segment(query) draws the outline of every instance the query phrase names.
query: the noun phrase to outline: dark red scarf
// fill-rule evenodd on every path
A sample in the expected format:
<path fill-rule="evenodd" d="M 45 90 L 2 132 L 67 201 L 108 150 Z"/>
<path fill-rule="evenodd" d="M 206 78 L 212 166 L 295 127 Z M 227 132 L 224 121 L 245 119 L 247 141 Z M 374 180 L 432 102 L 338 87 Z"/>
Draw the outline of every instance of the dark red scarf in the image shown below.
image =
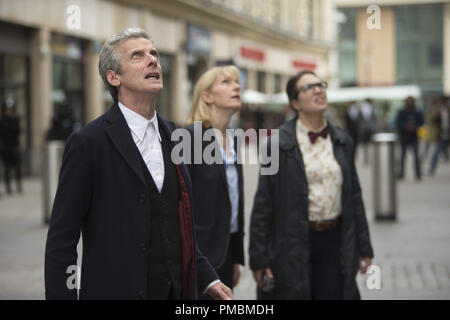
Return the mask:
<path fill-rule="evenodd" d="M 194 299 L 194 281 L 195 277 L 194 262 L 194 242 L 192 220 L 190 199 L 185 182 L 178 164 L 176 167 L 180 185 L 180 198 L 178 210 L 179 210 L 180 228 L 181 240 L 182 268 L 182 288 L 181 295 L 182 299 Z"/>

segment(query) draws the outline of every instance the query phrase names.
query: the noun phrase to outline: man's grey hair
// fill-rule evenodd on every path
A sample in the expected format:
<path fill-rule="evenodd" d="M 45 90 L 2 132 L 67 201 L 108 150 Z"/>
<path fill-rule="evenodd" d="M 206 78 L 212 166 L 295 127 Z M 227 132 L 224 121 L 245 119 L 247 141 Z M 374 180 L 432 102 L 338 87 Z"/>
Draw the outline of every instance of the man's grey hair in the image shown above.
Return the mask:
<path fill-rule="evenodd" d="M 117 88 L 113 86 L 108 82 L 107 77 L 107 71 L 112 70 L 118 73 L 122 72 L 120 68 L 121 55 L 116 51 L 117 47 L 126 41 L 133 38 L 144 38 L 149 40 L 153 43 L 152 39 L 146 31 L 140 28 L 127 28 L 113 35 L 105 41 L 99 55 L 99 72 L 101 77 L 103 81 L 110 93 L 115 103 L 118 101 L 118 95 Z"/>

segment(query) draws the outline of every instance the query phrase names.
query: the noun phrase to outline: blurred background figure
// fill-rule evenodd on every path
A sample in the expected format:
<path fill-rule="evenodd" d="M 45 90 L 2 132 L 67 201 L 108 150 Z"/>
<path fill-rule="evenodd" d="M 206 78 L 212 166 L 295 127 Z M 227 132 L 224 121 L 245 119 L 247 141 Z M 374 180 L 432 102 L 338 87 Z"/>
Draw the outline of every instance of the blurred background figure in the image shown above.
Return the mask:
<path fill-rule="evenodd" d="M 426 126 L 425 144 L 420 158 L 423 165 L 427 159 L 429 151 L 431 146 L 435 146 L 439 139 L 439 130 L 437 122 L 435 121 L 436 117 L 440 112 L 440 104 L 439 97 L 433 97 L 430 101 L 427 111 L 425 115 L 425 128 Z"/>
<path fill-rule="evenodd" d="M 371 140 L 371 136 L 376 132 L 377 126 L 377 119 L 375 114 L 374 107 L 372 100 L 368 98 L 360 104 L 360 111 L 361 115 L 360 120 L 360 137 L 364 147 L 364 163 L 367 165 L 369 162 L 369 156 L 368 151 L 369 144 Z"/>
<path fill-rule="evenodd" d="M 450 128 L 449 124 L 450 120 L 449 105 L 449 98 L 445 96 L 441 98 L 441 104 L 439 110 L 433 114 L 433 118 L 431 120 L 437 128 L 437 142 L 435 150 L 431 161 L 431 165 L 429 171 L 430 175 L 434 175 L 441 153 L 444 157 L 447 162 L 449 159 L 448 150 L 448 146 L 450 135 Z"/>
<path fill-rule="evenodd" d="M 55 112 L 53 117 L 51 126 L 47 134 L 47 141 L 56 140 L 66 141 L 72 132 L 80 128 L 81 128 L 81 124 L 77 123 L 74 118 L 72 109 L 69 100 L 65 99 L 64 101 L 55 105 Z"/>
<path fill-rule="evenodd" d="M 3 117 L 0 121 L 0 128 L 1 132 L 0 135 L 2 142 L 2 152 L 1 152 L 4 169 L 4 175 L 5 179 L 6 191 L 8 194 L 12 194 L 11 181 L 11 174 L 14 170 L 17 186 L 17 190 L 20 194 L 23 192 L 21 178 L 21 157 L 19 140 L 20 132 L 20 119 L 15 113 L 15 102 L 13 98 L 8 98 L 3 105 L 2 113 Z"/>
<path fill-rule="evenodd" d="M 412 97 L 408 97 L 405 102 L 405 107 L 398 112 L 396 119 L 396 126 L 400 136 L 401 150 L 401 156 L 400 171 L 398 177 L 399 179 L 403 179 L 404 175 L 404 168 L 406 152 L 409 147 L 413 147 L 416 175 L 416 180 L 421 180 L 421 172 L 420 161 L 418 151 L 418 138 L 417 131 L 424 123 L 423 115 L 421 111 L 417 110 L 415 104 L 415 99 Z"/>
<path fill-rule="evenodd" d="M 353 140 L 354 146 L 354 157 L 356 158 L 358 142 L 359 142 L 359 125 L 361 116 L 359 107 L 356 101 L 352 101 L 348 106 L 346 111 L 345 118 L 345 123 L 347 131 Z"/>

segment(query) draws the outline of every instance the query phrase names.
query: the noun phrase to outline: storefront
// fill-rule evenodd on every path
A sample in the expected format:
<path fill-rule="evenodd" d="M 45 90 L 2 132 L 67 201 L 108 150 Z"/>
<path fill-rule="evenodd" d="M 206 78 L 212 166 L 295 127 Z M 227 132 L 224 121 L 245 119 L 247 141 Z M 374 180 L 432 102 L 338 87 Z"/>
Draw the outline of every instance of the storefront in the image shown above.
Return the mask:
<path fill-rule="evenodd" d="M 0 117 L 3 117 L 3 109 L 7 100 L 15 102 L 15 113 L 20 119 L 21 134 L 19 139 L 22 152 L 22 162 L 24 173 L 28 175 L 30 166 L 30 156 L 29 156 L 31 132 L 30 127 L 30 98 L 29 65 L 29 40 L 30 34 L 29 29 L 11 24 L 0 22 L 0 94 L 1 110 Z"/>
<path fill-rule="evenodd" d="M 51 97 L 53 108 L 53 116 L 57 116 L 65 107 L 66 111 L 78 126 L 86 124 L 85 109 L 85 98 L 84 81 L 85 55 L 86 41 L 79 39 L 58 34 L 53 34 L 51 43 L 52 55 L 52 88 Z"/>
<path fill-rule="evenodd" d="M 211 37 L 211 32 L 204 28 L 197 26 L 188 24 L 186 27 L 187 33 L 187 51 L 188 73 L 188 77 L 190 84 L 189 96 L 192 96 L 193 90 L 196 82 L 203 73 L 207 71 L 210 65 L 211 48 L 212 44 Z"/>

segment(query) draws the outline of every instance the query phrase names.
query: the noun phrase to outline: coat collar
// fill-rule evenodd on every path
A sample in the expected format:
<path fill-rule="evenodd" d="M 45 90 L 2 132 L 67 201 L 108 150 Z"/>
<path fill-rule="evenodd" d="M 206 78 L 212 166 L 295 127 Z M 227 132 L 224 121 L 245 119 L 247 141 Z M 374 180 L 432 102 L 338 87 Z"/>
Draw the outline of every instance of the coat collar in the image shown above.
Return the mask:
<path fill-rule="evenodd" d="M 140 162 L 140 156 L 139 151 L 134 142 L 129 128 L 125 119 L 117 103 L 114 103 L 110 109 L 105 115 L 105 119 L 108 124 L 105 129 L 106 132 L 115 147 L 125 160 L 135 174 L 136 174 L 143 184 L 145 184 L 144 176 Z M 158 114 L 157 113 L 159 127 L 170 140 L 171 134 L 175 126 L 172 122 L 168 121 Z M 186 176 L 185 170 L 182 170 L 183 175 Z"/>
<path fill-rule="evenodd" d="M 284 123 L 279 129 L 280 139 L 280 148 L 286 151 L 296 147 L 298 144 L 296 136 L 296 125 L 297 117 L 296 117 Z M 346 139 L 345 140 L 345 135 L 343 131 L 334 126 L 331 122 L 327 120 L 327 124 L 329 128 L 329 132 L 333 145 L 340 143 L 344 144 Z"/>

